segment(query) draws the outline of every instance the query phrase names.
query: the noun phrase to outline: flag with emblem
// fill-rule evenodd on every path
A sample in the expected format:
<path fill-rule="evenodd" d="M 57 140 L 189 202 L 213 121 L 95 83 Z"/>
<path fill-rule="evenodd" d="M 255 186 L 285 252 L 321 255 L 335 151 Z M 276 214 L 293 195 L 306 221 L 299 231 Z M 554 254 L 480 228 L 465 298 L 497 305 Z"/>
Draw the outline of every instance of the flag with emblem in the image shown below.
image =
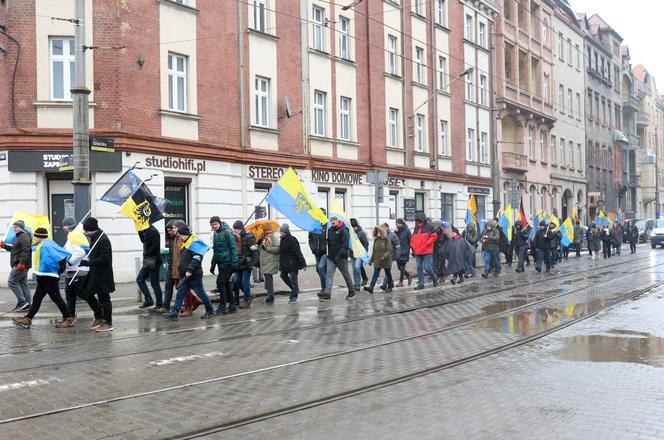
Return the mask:
<path fill-rule="evenodd" d="M 122 206 L 140 187 L 147 197 L 152 199 L 153 203 L 157 206 L 159 210 L 163 212 L 169 201 L 161 197 L 154 196 L 149 188 L 140 177 L 135 174 L 130 168 L 104 193 L 100 200 Z"/>
<path fill-rule="evenodd" d="M 291 221 L 295 225 L 302 229 L 310 232 L 319 233 L 323 231 L 323 225 L 327 223 L 327 217 L 319 207 L 317 207 L 307 193 L 302 183 L 293 168 L 289 168 L 287 171 L 272 188 L 267 198 L 268 203 L 275 208 Z"/>
<path fill-rule="evenodd" d="M 121 214 L 133 220 L 137 231 L 142 231 L 149 228 L 151 224 L 163 219 L 162 213 L 156 204 L 154 198 L 146 193 L 144 189 L 146 185 L 141 185 L 125 202 L 120 209 Z"/>

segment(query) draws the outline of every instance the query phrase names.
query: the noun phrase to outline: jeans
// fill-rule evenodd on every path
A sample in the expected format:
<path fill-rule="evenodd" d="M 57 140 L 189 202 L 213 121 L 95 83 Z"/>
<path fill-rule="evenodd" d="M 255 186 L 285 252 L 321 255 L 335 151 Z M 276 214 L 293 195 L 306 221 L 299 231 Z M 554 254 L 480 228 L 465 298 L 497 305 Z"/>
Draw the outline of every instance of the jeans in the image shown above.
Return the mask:
<path fill-rule="evenodd" d="M 71 277 L 66 278 L 65 293 L 67 308 L 71 316 L 76 316 L 76 299 L 82 296 L 84 287 L 86 282 L 87 276 L 77 276 L 72 283 Z M 100 305 L 94 296 L 88 296 L 85 300 L 94 313 L 94 319 L 101 319 L 102 313 Z"/>
<path fill-rule="evenodd" d="M 27 315 L 28 319 L 33 319 L 39 310 L 43 299 L 47 294 L 57 306 L 64 319 L 70 316 L 67 306 L 60 293 L 59 284 L 59 278 L 44 276 L 37 276 L 37 286 L 32 303 Z"/>
<path fill-rule="evenodd" d="M 612 246 L 610 242 L 605 242 L 607 241 L 603 242 L 603 258 L 611 258 L 612 254 Z"/>
<path fill-rule="evenodd" d="M 161 308 L 163 304 L 162 292 L 159 279 L 159 267 L 155 268 L 150 268 L 144 265 L 139 272 L 136 281 L 138 286 L 144 297 L 145 302 L 155 304 L 156 308 Z M 155 300 L 153 301 L 146 282 L 149 278 L 149 280 L 155 295 Z"/>
<path fill-rule="evenodd" d="M 527 249 L 522 247 L 522 248 L 518 249 L 518 258 L 517 269 L 521 271 L 525 270 L 524 269 L 524 262 L 526 261 L 527 257 Z"/>
<path fill-rule="evenodd" d="M 328 258 L 327 262 L 326 281 L 325 294 L 331 294 L 331 290 L 333 285 L 334 273 L 338 267 L 343 277 L 349 292 L 352 292 L 354 287 L 353 284 L 353 280 L 350 274 L 348 266 L 348 261 L 346 258 L 336 259 L 330 259 Z"/>
<path fill-rule="evenodd" d="M 246 302 L 251 298 L 251 289 L 250 284 L 252 269 L 243 269 L 236 272 L 234 278 L 234 287 L 237 291 L 238 289 L 243 291 L 243 297 Z"/>
<path fill-rule="evenodd" d="M 361 284 L 361 281 L 365 278 L 362 276 L 363 262 L 361 258 L 353 258 L 352 263 L 353 261 L 353 273 L 354 289 L 358 289 Z"/>
<path fill-rule="evenodd" d="M 170 309 L 174 288 L 176 288 L 179 280 L 172 278 L 172 271 L 169 269 L 167 272 L 167 276 L 165 281 L 164 294 L 163 308 Z"/>
<path fill-rule="evenodd" d="M 581 247 L 581 243 L 577 242 L 578 243 L 574 243 L 576 254 L 577 257 L 580 257 Z"/>
<path fill-rule="evenodd" d="M 545 248 L 543 249 L 538 249 L 537 251 L 537 255 L 536 268 L 540 269 L 541 271 L 543 261 L 546 265 L 546 269 L 549 270 L 551 266 L 551 261 L 550 250 L 549 248 Z"/>
<path fill-rule="evenodd" d="M 385 274 L 385 285 L 390 289 L 394 288 L 393 277 L 392 279 L 391 269 L 382 269 L 378 267 L 375 267 L 371 280 L 369 290 L 373 290 L 378 279 L 380 275 L 381 270 L 384 270 Z"/>
<path fill-rule="evenodd" d="M 501 272 L 500 261 L 500 255 L 499 250 L 484 250 L 483 252 L 485 267 L 484 273 L 487 274 L 490 272 L 490 268 L 493 262 L 494 271 L 495 269 L 495 274 L 499 274 Z"/>
<path fill-rule="evenodd" d="M 630 241 L 630 251 L 631 253 L 635 253 L 636 251 L 636 241 Z"/>
<path fill-rule="evenodd" d="M 232 266 L 227 264 L 218 263 L 216 264 L 217 274 L 216 283 L 216 287 L 219 292 L 220 298 L 220 305 L 224 305 L 228 303 L 234 304 L 233 287 L 231 281 L 232 271 Z"/>
<path fill-rule="evenodd" d="M 207 313 L 213 313 L 214 311 L 210 300 L 203 286 L 202 277 L 193 279 L 189 278 L 185 278 L 181 280 L 177 289 L 175 303 L 171 311 L 174 313 L 179 313 L 184 301 L 185 295 L 188 290 L 192 289 L 203 302 Z"/>
<path fill-rule="evenodd" d="M 320 281 L 321 285 L 321 289 L 324 290 L 326 284 L 327 262 L 327 255 L 315 255 L 316 263 L 316 270 L 318 274 Z"/>
<path fill-rule="evenodd" d="M 397 269 L 398 268 L 400 273 L 399 278 L 399 283 L 403 283 L 404 278 L 408 279 L 410 275 L 406 269 L 407 260 L 397 260 Z"/>
<path fill-rule="evenodd" d="M 416 255 L 416 263 L 418 282 L 419 287 L 424 287 L 424 272 L 426 272 L 430 277 L 432 281 L 437 281 L 437 277 L 435 272 L 433 268 L 433 258 L 432 254 L 428 254 L 424 255 Z"/>
<path fill-rule="evenodd" d="M 281 278 L 291 291 L 290 299 L 295 299 L 298 297 L 299 293 L 298 275 L 298 271 L 290 272 L 281 269 L 280 276 Z"/>
<path fill-rule="evenodd" d="M 273 274 L 269 274 L 265 273 L 264 276 L 264 286 L 266 290 L 266 297 L 269 298 L 273 298 L 274 296 L 274 285 Z"/>
<path fill-rule="evenodd" d="M 14 266 L 11 270 L 9 275 L 8 282 L 8 286 L 12 293 L 17 297 L 19 305 L 31 302 L 31 297 L 30 290 L 28 286 L 27 277 L 27 269 L 22 272 L 20 271 Z"/>

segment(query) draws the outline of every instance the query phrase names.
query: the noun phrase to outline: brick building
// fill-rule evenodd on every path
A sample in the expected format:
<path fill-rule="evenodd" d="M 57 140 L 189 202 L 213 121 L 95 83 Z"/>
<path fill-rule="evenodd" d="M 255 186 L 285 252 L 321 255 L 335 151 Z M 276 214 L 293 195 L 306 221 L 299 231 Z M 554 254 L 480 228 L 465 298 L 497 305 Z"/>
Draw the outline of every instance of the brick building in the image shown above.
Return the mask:
<path fill-rule="evenodd" d="M 493 1 L 415 1 L 407 8 L 398 1 L 365 1 L 347 9 L 325 0 L 280 1 L 138 0 L 127 2 L 87 0 L 85 22 L 87 41 L 87 86 L 91 89 L 89 110 L 92 135 L 115 139 L 116 153 L 92 153 L 92 194 L 96 201 L 121 172 L 139 161 L 143 178 L 156 173 L 149 184 L 153 191 L 173 201 L 166 214 L 168 218 L 184 218 L 196 232 L 207 235 L 209 217 L 216 214 L 229 221 L 255 214 L 280 219 L 274 209 L 254 209 L 288 165 L 296 168 L 319 205 L 326 206 L 334 197 L 366 227 L 374 223 L 373 187 L 364 182 L 365 170 L 386 169 L 391 175 L 380 212 L 381 222 L 412 215 L 415 210 L 462 226 L 468 193 L 477 193 L 482 217 L 491 217 L 490 149 L 492 128 L 489 112 L 491 65 L 488 45 L 498 7 Z M 0 222 L 6 222 L 14 209 L 50 214 L 57 240 L 65 239 L 57 228 L 62 217 L 72 213 L 71 173 L 57 171 L 60 158 L 71 151 L 72 104 L 69 91 L 74 76 L 74 22 L 74 0 L 15 0 L 0 3 L 0 24 L 6 34 L 0 34 L 2 78 L 11 79 L 0 84 L 0 199 L 5 207 Z M 117 206 L 97 202 L 93 211 L 115 244 L 117 280 L 132 280 L 140 245 L 127 218 L 113 221 Z"/>

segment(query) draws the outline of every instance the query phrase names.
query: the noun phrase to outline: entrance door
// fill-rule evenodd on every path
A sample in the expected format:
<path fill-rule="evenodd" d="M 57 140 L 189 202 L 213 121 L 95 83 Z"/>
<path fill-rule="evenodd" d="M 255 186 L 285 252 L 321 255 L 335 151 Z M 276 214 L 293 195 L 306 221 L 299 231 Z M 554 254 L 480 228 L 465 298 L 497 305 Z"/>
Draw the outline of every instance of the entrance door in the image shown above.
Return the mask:
<path fill-rule="evenodd" d="M 62 246 L 66 243 L 67 235 L 62 227 L 62 221 L 67 217 L 74 218 L 74 201 L 73 194 L 51 194 L 51 213 L 50 218 L 53 231 L 53 238 L 55 242 Z"/>
<path fill-rule="evenodd" d="M 168 202 L 166 206 L 164 214 L 165 220 L 165 224 L 172 220 L 181 220 L 187 224 L 188 224 L 188 184 L 183 183 L 166 181 L 164 195 Z"/>

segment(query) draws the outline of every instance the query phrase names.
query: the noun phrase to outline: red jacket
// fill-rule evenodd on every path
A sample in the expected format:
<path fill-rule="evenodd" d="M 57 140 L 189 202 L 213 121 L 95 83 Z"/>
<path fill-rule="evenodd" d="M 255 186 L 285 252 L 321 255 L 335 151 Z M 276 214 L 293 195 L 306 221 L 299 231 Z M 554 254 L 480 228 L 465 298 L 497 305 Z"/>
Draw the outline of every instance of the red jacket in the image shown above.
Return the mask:
<path fill-rule="evenodd" d="M 416 225 L 411 238 L 411 248 L 416 256 L 433 254 L 434 244 L 437 238 L 437 235 L 429 222 L 419 224 L 419 226 Z"/>

